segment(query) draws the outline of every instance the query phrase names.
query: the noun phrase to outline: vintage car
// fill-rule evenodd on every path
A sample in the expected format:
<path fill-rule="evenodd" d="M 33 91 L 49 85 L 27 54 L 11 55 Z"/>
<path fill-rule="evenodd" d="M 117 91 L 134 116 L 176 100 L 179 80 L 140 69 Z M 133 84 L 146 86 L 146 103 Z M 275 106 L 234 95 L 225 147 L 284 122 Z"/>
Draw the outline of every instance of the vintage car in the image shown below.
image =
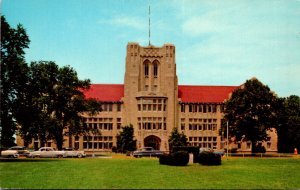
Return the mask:
<path fill-rule="evenodd" d="M 30 154 L 26 157 L 33 158 L 37 158 L 35 157 L 42 158 L 60 158 L 65 157 L 65 151 L 56 151 L 54 148 L 50 147 L 42 147 L 37 151 L 30 152 Z"/>
<path fill-rule="evenodd" d="M 152 157 L 159 157 L 164 154 L 162 153 L 164 152 L 157 150 L 156 150 L 152 147 L 144 147 L 138 150 L 133 152 L 133 156 L 137 158 L 138 157 L 148 156 L 149 158 L 149 156 Z"/>
<path fill-rule="evenodd" d="M 85 155 L 84 151 L 75 150 L 72 148 L 63 148 L 63 149 L 65 153 L 64 157 L 77 157 L 79 158 L 86 157 L 86 153 Z"/>
<path fill-rule="evenodd" d="M 216 150 L 209 148 L 200 148 L 200 153 L 205 152 L 213 152 L 215 154 L 223 156 L 225 154 L 224 150 Z"/>
<path fill-rule="evenodd" d="M 30 152 L 27 150 L 25 146 L 14 146 L 8 149 L 11 150 L 16 150 L 20 156 L 28 156 Z"/>
<path fill-rule="evenodd" d="M 12 158 L 18 158 L 19 156 L 18 151 L 17 150 L 13 150 L 9 149 L 7 150 L 1 151 L 1 157 Z"/>

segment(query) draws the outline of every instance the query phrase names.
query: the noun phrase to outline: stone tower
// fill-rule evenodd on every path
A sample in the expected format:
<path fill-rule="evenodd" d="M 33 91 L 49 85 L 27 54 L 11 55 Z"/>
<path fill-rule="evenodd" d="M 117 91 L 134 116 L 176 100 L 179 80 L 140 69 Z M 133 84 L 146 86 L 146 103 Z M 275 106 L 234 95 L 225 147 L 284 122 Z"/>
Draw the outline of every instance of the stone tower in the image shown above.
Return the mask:
<path fill-rule="evenodd" d="M 175 46 L 171 44 L 165 44 L 161 47 L 156 47 L 151 45 L 146 47 L 142 47 L 137 43 L 128 43 L 127 47 L 125 76 L 124 83 L 124 100 L 123 125 L 133 124 L 138 148 L 145 146 L 151 146 L 160 150 L 168 150 L 168 137 L 173 127 L 177 126 L 178 88 L 178 82 L 176 73 L 175 52 Z"/>

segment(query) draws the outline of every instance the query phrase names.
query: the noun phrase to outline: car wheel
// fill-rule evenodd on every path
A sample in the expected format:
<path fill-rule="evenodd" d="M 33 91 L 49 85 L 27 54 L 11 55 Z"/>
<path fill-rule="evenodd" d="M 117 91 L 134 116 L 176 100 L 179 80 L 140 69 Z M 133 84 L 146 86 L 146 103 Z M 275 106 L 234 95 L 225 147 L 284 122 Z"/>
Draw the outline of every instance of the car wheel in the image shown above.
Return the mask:
<path fill-rule="evenodd" d="M 78 154 L 78 158 L 82 158 L 82 154 Z"/>
<path fill-rule="evenodd" d="M 57 158 L 62 158 L 64 156 L 62 155 L 57 155 Z"/>

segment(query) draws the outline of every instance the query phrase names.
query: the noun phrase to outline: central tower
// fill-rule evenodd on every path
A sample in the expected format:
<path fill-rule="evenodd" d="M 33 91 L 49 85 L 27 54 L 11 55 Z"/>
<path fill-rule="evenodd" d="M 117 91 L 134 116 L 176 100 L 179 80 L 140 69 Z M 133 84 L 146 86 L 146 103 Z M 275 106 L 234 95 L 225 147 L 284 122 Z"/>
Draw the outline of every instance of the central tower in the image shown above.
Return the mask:
<path fill-rule="evenodd" d="M 176 72 L 175 53 L 175 46 L 171 44 L 165 44 L 161 47 L 156 47 L 151 45 L 144 47 L 141 46 L 137 43 L 128 43 L 127 47 L 126 62 L 124 85 L 124 104 L 123 121 L 124 125 L 132 124 L 133 125 L 138 148 L 145 146 L 151 146 L 157 149 L 164 150 L 168 150 L 168 137 L 173 127 L 177 126 L 178 88 L 178 84 Z"/>

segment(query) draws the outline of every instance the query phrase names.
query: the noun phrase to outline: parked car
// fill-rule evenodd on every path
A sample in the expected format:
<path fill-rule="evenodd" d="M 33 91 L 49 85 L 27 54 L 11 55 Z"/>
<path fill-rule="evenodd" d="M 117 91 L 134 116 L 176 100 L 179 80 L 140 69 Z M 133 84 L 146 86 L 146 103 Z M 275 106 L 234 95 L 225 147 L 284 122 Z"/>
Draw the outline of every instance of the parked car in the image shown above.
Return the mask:
<path fill-rule="evenodd" d="M 65 157 L 65 151 L 56 151 L 54 148 L 50 147 L 41 147 L 38 151 L 34 151 L 29 153 L 28 157 L 33 158 L 39 157 L 42 158 L 60 158 Z"/>
<path fill-rule="evenodd" d="M 18 152 L 19 151 L 15 150 L 7 149 L 9 150 L 5 150 L 1 151 L 1 157 L 12 158 L 18 158 L 19 156 Z"/>
<path fill-rule="evenodd" d="M 85 155 L 84 151 L 75 150 L 72 148 L 65 148 L 63 149 L 65 153 L 65 155 L 63 156 L 68 157 L 77 157 L 79 158 L 86 157 L 86 153 Z"/>
<path fill-rule="evenodd" d="M 164 154 L 162 153 L 164 152 L 157 150 L 156 150 L 152 147 L 146 147 L 142 148 L 138 150 L 133 152 L 133 156 L 137 158 L 138 157 L 148 156 L 153 157 L 159 157 Z"/>
<path fill-rule="evenodd" d="M 223 156 L 225 154 L 224 150 L 216 150 L 212 153 L 217 154 Z"/>
<path fill-rule="evenodd" d="M 200 148 L 200 153 L 205 152 L 214 152 L 212 153 L 217 154 L 223 156 L 224 154 L 224 150 L 216 150 L 209 148 Z"/>
<path fill-rule="evenodd" d="M 27 150 L 25 146 L 14 146 L 8 149 L 11 150 L 16 150 L 20 156 L 28 156 L 30 152 Z"/>

